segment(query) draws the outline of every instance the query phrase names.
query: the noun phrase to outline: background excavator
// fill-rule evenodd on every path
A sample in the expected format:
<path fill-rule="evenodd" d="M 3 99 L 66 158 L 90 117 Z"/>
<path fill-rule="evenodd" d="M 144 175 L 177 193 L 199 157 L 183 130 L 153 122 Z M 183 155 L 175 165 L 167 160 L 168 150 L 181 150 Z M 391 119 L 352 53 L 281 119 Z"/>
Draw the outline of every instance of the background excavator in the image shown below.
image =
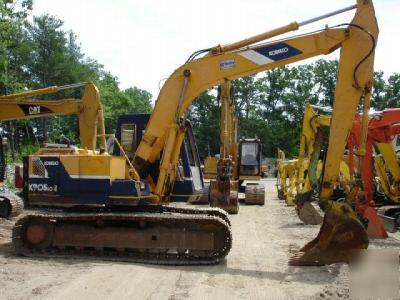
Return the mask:
<path fill-rule="evenodd" d="M 400 179 L 400 166 L 397 154 L 392 143 L 378 143 L 377 146 L 379 153 L 374 158 L 374 163 L 376 175 L 376 184 L 380 194 L 384 196 L 385 201 L 384 205 L 378 208 L 378 215 L 382 221 L 386 230 L 389 232 L 396 232 L 400 227 L 400 207 L 399 203 L 400 195 L 399 183 Z"/>
<path fill-rule="evenodd" d="M 302 129 L 300 140 L 299 154 L 297 158 L 288 160 L 282 150 L 278 149 L 278 182 L 277 186 L 279 198 L 286 201 L 287 205 L 295 205 L 294 199 L 297 194 L 309 192 L 311 188 L 310 175 L 316 176 L 316 170 L 310 173 L 309 170 L 312 157 L 317 136 L 320 134 L 321 127 L 329 127 L 331 116 L 317 113 L 317 110 L 327 111 L 327 109 L 308 104 L 304 108 L 304 113 Z M 313 182 L 317 182 L 317 179 L 313 178 Z M 313 166 L 315 169 L 317 166 Z"/>
<path fill-rule="evenodd" d="M 260 140 L 256 138 L 242 138 L 238 143 L 237 120 L 235 113 L 235 105 L 233 95 L 233 85 L 228 81 L 220 85 L 219 90 L 218 97 L 220 104 L 220 153 L 218 158 L 209 156 L 205 160 L 204 176 L 211 179 L 209 189 L 209 202 L 212 207 L 219 207 L 231 214 L 237 214 L 239 210 L 239 192 L 245 192 L 245 197 L 244 202 L 247 204 L 256 204 L 263 205 L 265 200 L 265 194 L 264 185 L 251 183 L 247 183 L 243 190 L 242 185 L 245 180 L 260 181 L 262 172 L 261 168 L 262 162 L 262 149 Z"/>
<path fill-rule="evenodd" d="M 101 106 L 97 99 L 93 97 L 93 84 L 89 83 L 82 99 L 45 100 L 33 99 L 26 99 L 30 97 L 54 93 L 63 90 L 82 86 L 82 84 L 71 85 L 56 87 L 52 87 L 3 96 L 0 96 L 0 121 L 6 121 L 28 119 L 46 116 L 63 115 L 79 115 L 79 124 L 81 135 L 81 146 L 91 150 L 95 150 L 95 139 L 93 139 L 93 132 L 92 124 L 97 126 L 96 123 L 92 123 L 92 115 L 88 109 L 85 113 L 83 107 L 88 107 L 92 110 L 100 109 Z M 23 207 L 22 200 L 17 195 L 10 191 L 3 191 L 0 194 L 0 217 L 5 218 L 16 216 L 20 212 Z M 6 163 L 3 139 L 1 139 L 0 148 L 1 174 L 1 186 L 5 178 L 6 167 Z"/>
<path fill-rule="evenodd" d="M 346 166 L 342 169 L 347 169 L 346 174 L 342 186 L 346 189 L 346 193 L 340 197 L 345 198 L 348 203 L 352 205 L 367 229 L 368 236 L 374 238 L 386 238 L 387 234 L 383 225 L 376 212 L 374 197 L 374 173 L 373 168 L 374 146 L 383 154 L 376 158 L 377 161 L 386 155 L 387 156 L 397 157 L 392 149 L 392 156 L 389 151 L 393 148 L 391 142 L 394 136 L 400 133 L 400 127 L 398 126 L 400 119 L 400 114 L 398 109 L 387 109 L 382 112 L 378 112 L 369 116 L 367 139 L 365 145 L 365 151 L 359 160 L 360 154 L 362 123 L 362 119 L 359 115 L 354 119 L 352 128 L 347 140 L 347 152 L 345 160 L 341 163 Z M 299 199 L 297 199 L 299 214 L 300 219 L 307 224 L 314 224 L 314 220 L 321 218 L 316 210 L 307 201 L 303 202 Z M 306 209 L 307 213 L 307 217 L 304 216 L 304 207 L 307 203 L 311 207 Z M 311 170 L 308 174 L 314 174 Z"/>
<path fill-rule="evenodd" d="M 319 17 L 299 23 L 293 23 L 235 43 L 197 51 L 165 81 L 132 162 L 100 151 L 79 150 L 73 155 L 31 155 L 25 160 L 24 175 L 26 205 L 32 207 L 42 207 L 30 211 L 16 222 L 13 232 L 13 244 L 18 252 L 27 255 L 50 255 L 70 253 L 92 254 L 93 249 L 99 255 L 113 255 L 140 262 L 171 264 L 206 264 L 220 262 L 228 253 L 231 246 L 231 237 L 229 219 L 221 209 L 178 208 L 165 205 L 169 202 L 176 177 L 181 146 L 184 140 L 186 119 L 189 106 L 199 93 L 224 82 L 312 57 L 330 53 L 340 47 L 339 69 L 331 122 L 329 141 L 320 193 L 320 203 L 326 212 L 320 234 L 289 261 L 291 265 L 318 265 L 350 260 L 350 251 L 368 247 L 368 238 L 362 225 L 351 208 L 329 201 L 338 173 L 339 163 L 343 154 L 348 133 L 361 97 L 367 109 L 372 85 L 374 51 L 378 34 L 378 29 L 372 1 L 358 0 L 356 5 Z M 274 41 L 266 40 L 297 29 L 301 26 L 352 9 L 357 10 L 351 23 L 328 27 L 316 32 Z M 57 208 L 68 203 L 69 210 L 54 210 L 39 203 L 44 201 Z M 151 173 L 156 161 L 160 159 L 158 178 L 152 178 Z M 60 191 L 73 189 L 77 192 L 69 197 L 60 197 Z M 58 188 L 44 191 L 37 189 L 34 184 Z"/>
<path fill-rule="evenodd" d="M 394 195 L 398 194 L 398 174 L 400 174 L 400 169 L 398 159 L 394 149 L 392 141 L 400 134 L 400 109 L 395 108 L 391 109 L 386 109 L 381 112 L 377 112 L 371 115 L 371 119 L 368 125 L 368 132 L 364 158 L 362 162 L 361 171 L 361 177 L 364 188 L 362 192 L 363 201 L 356 201 L 356 208 L 360 215 L 368 220 L 368 233 L 380 237 L 387 237 L 386 230 L 392 233 L 397 226 L 397 217 L 400 210 L 398 205 L 386 205 L 388 202 L 397 203 L 399 199 Z M 377 195 L 376 186 L 374 184 L 378 184 L 387 200 L 378 199 L 374 199 Z M 354 136 L 355 144 L 360 143 L 357 140 L 357 135 Z M 375 173 L 378 177 L 377 183 L 374 180 Z M 376 205 L 380 206 L 377 213 L 375 209 Z"/>

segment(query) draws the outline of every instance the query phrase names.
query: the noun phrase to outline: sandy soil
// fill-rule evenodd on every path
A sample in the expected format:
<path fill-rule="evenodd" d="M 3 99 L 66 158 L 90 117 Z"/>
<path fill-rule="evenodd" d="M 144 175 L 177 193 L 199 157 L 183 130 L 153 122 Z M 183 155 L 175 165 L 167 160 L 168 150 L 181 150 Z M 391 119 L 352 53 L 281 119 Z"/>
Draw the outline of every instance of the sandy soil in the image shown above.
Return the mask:
<path fill-rule="evenodd" d="M 348 265 L 338 264 L 326 267 L 290 267 L 286 264 L 292 250 L 299 248 L 317 234 L 319 226 L 305 226 L 299 222 L 293 208 L 286 206 L 276 198 L 274 180 L 266 180 L 266 205 L 262 207 L 254 206 L 241 206 L 239 215 L 232 216 L 233 248 L 223 264 L 212 266 L 170 267 L 110 262 L 98 260 L 68 259 L 37 259 L 18 257 L 14 255 L 10 243 L 10 237 L 13 221 L 0 220 L 0 299 L 187 299 L 311 299 L 335 299 L 348 297 Z M 392 236 L 384 241 L 371 241 L 371 248 L 387 247 L 400 248 L 400 240 Z"/>

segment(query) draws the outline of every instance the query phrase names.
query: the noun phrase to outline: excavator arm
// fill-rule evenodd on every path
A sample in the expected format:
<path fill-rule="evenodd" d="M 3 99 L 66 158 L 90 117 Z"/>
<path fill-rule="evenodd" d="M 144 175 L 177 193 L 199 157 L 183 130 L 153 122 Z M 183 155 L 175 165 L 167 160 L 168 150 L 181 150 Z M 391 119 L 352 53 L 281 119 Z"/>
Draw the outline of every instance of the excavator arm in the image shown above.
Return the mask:
<path fill-rule="evenodd" d="M 96 150 L 97 130 L 99 129 L 102 142 L 102 148 L 106 146 L 103 111 L 98 88 L 91 82 L 84 84 L 85 89 L 81 99 L 46 100 L 36 99 L 30 99 L 30 97 L 56 93 L 63 89 L 72 88 L 83 86 L 83 84 L 79 84 L 60 87 L 55 86 L 42 89 L 7 95 L 5 96 L 0 96 L 0 121 L 4 121 L 28 119 L 46 116 L 65 115 L 77 115 L 79 119 L 80 141 L 81 147 L 90 150 Z"/>
<path fill-rule="evenodd" d="M 348 133 L 361 97 L 368 103 L 372 86 L 374 50 L 378 34 L 378 29 L 372 1 L 357 0 L 356 13 L 351 23 L 322 30 L 318 32 L 285 39 L 275 42 L 253 45 L 264 40 L 296 29 L 301 25 L 309 23 L 315 20 L 288 25 L 230 45 L 214 47 L 203 57 L 189 61 L 177 69 L 166 81 L 159 95 L 144 136 L 137 150 L 134 160 L 134 165 L 141 177 L 145 177 L 151 164 L 163 149 L 163 154 L 159 178 L 154 193 L 161 197 L 168 194 L 173 184 L 176 171 L 175 168 L 184 134 L 183 123 L 189 106 L 200 93 L 227 80 L 231 80 L 289 64 L 320 55 L 328 54 L 341 47 L 338 77 L 330 131 L 330 139 L 321 194 L 322 199 L 329 199 L 338 172 Z"/>

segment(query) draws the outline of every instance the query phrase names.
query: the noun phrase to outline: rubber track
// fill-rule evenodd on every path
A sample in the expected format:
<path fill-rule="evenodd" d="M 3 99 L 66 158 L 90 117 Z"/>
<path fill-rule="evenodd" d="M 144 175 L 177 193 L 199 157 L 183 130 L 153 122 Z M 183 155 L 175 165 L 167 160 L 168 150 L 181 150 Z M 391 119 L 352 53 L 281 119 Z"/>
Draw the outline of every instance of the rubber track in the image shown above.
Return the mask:
<path fill-rule="evenodd" d="M 232 244 L 232 237 L 229 225 L 222 218 L 211 215 L 198 213 L 199 214 L 175 213 L 121 213 L 117 212 L 109 213 L 79 213 L 43 212 L 30 214 L 18 220 L 13 229 L 13 243 L 17 253 L 24 256 L 39 257 L 79 257 L 86 256 L 116 261 L 124 261 L 140 263 L 167 265 L 206 265 L 220 263 L 229 252 Z M 39 250 L 32 250 L 24 246 L 21 236 L 22 224 L 32 218 L 39 218 L 46 219 L 75 221 L 84 220 L 97 220 L 101 219 L 108 220 L 117 220 L 156 221 L 161 224 L 164 223 L 168 226 L 175 222 L 181 222 L 190 223 L 200 228 L 200 224 L 209 224 L 213 223 L 223 229 L 223 238 L 225 246 L 219 252 L 213 253 L 208 257 L 200 257 L 184 253 L 155 253 L 131 251 L 118 252 L 116 249 L 110 249 L 94 250 L 90 248 L 80 250 L 70 247 L 63 249 L 55 247 L 49 249 Z"/>

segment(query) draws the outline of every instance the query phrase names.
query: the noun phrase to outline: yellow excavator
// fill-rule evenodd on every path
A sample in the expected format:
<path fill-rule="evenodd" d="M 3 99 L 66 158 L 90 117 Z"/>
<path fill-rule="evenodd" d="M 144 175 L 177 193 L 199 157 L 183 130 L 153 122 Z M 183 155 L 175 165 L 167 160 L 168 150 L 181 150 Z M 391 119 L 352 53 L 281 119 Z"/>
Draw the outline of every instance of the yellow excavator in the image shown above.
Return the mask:
<path fill-rule="evenodd" d="M 294 205 L 293 199 L 296 186 L 295 182 L 296 176 L 298 169 L 298 159 L 287 159 L 284 151 L 278 148 L 277 165 L 277 181 L 276 185 L 278 198 L 285 201 L 289 205 Z"/>
<path fill-rule="evenodd" d="M 376 175 L 376 182 L 380 192 L 387 198 L 392 205 L 384 205 L 378 209 L 378 214 L 385 227 L 388 232 L 396 232 L 400 227 L 400 208 L 399 204 L 400 196 L 400 190 L 399 186 L 400 176 L 400 166 L 397 154 L 392 143 L 376 143 L 377 147 L 380 153 L 374 157 L 374 164 Z"/>
<path fill-rule="evenodd" d="M 263 205 L 265 200 L 265 190 L 263 184 L 248 183 L 243 191 L 242 185 L 245 180 L 259 181 L 261 179 L 262 149 L 260 140 L 256 138 L 242 138 L 238 143 L 237 132 L 237 119 L 235 115 L 235 105 L 233 97 L 233 87 L 231 82 L 227 81 L 219 86 L 218 98 L 220 103 L 220 153 L 218 158 L 209 156 L 205 160 L 204 178 L 211 178 L 209 189 L 209 201 L 211 206 L 221 208 L 231 214 L 237 214 L 239 210 L 239 192 L 245 192 L 245 197 L 244 202 L 247 204 L 254 204 Z"/>
<path fill-rule="evenodd" d="M 288 205 L 295 205 L 294 201 L 296 194 L 308 192 L 311 188 L 309 166 L 312 157 L 317 136 L 319 136 L 322 127 L 329 127 L 331 116 L 317 113 L 318 109 L 320 111 L 330 112 L 329 109 L 309 104 L 306 104 L 304 108 L 304 113 L 302 129 L 300 141 L 299 153 L 297 158 L 289 160 L 285 159 L 285 155 L 282 150 L 278 149 L 278 166 L 278 193 L 283 200 L 285 200 Z M 317 177 L 316 170 L 310 175 Z M 312 181 L 316 182 L 317 178 Z"/>
<path fill-rule="evenodd" d="M 374 164 L 377 177 L 376 180 L 381 192 L 393 203 L 400 203 L 400 189 L 399 185 L 400 179 L 400 166 L 398 162 L 398 156 L 392 144 L 390 143 L 377 143 L 379 154 L 374 157 Z"/>
<path fill-rule="evenodd" d="M 46 116 L 65 115 L 78 115 L 79 119 L 80 137 L 81 147 L 91 150 L 95 150 L 95 136 L 93 126 L 97 126 L 97 119 L 92 118 L 99 113 L 102 119 L 102 111 L 101 104 L 98 97 L 96 99 L 96 88 L 90 81 L 86 86 L 82 99 L 45 100 L 35 99 L 29 99 L 29 97 L 37 96 L 56 93 L 63 90 L 84 86 L 86 84 L 76 84 L 57 87 L 56 86 L 14 94 L 4 96 L 0 96 L 0 121 L 9 121 L 14 120 L 29 119 Z M 5 175 L 5 170 L 6 166 L 3 139 L 0 142 L 1 180 L 0 184 L 3 188 L 0 194 L 0 217 L 7 218 L 18 215 L 23 206 L 22 200 L 17 195 L 10 191 L 6 191 L 3 186 L 3 182 Z M 100 132 L 104 132 L 104 127 L 102 127 Z M 98 124 L 104 124 L 101 120 Z"/>
<path fill-rule="evenodd" d="M 287 204 L 295 206 L 297 214 L 302 222 L 306 224 L 316 225 L 322 223 L 323 219 L 314 207 L 310 202 L 312 199 L 319 182 L 322 171 L 321 149 L 325 138 L 323 131 L 329 128 L 331 119 L 332 109 L 309 104 L 305 104 L 304 113 L 300 143 L 299 154 L 297 158 L 288 160 L 282 150 L 278 149 L 278 174 L 277 178 L 278 182 L 277 186 L 279 199 L 285 200 Z M 338 182 L 338 187 L 335 191 L 335 197 L 338 197 L 338 191 L 342 191 L 350 181 L 349 168 L 344 158 L 340 163 Z M 343 191 L 340 196 L 345 197 Z"/>
<path fill-rule="evenodd" d="M 325 210 L 324 221 L 318 237 L 301 249 L 288 263 L 295 265 L 321 265 L 349 260 L 352 250 L 368 248 L 368 238 L 364 228 L 350 207 L 330 202 L 330 197 L 339 172 L 339 163 L 343 156 L 346 140 L 360 99 L 364 98 L 364 108 L 368 109 L 372 85 L 374 53 L 378 35 L 378 29 L 372 1 L 358 0 L 356 4 L 341 10 L 301 22 L 295 22 L 231 44 L 218 46 L 197 51 L 191 55 L 185 64 L 175 70 L 164 83 L 140 143 L 135 152 L 132 162 L 101 152 L 80 151 L 74 155 L 31 155 L 25 159 L 25 203 L 28 208 L 37 208 L 28 212 L 16 222 L 13 232 L 13 244 L 19 254 L 44 256 L 70 253 L 86 255 L 106 255 L 148 263 L 169 264 L 208 264 L 220 262 L 229 252 L 232 241 L 228 216 L 221 209 L 178 208 L 166 205 L 169 201 L 176 175 L 180 149 L 185 135 L 185 123 L 189 106 L 200 93 L 223 82 L 296 62 L 340 49 L 339 69 L 332 115 L 328 147 L 319 197 L 320 204 Z M 312 22 L 356 8 L 355 16 L 351 22 L 296 36 L 274 40 L 270 39 L 297 29 Z M 158 176 L 152 176 L 153 169 L 158 169 Z"/>

